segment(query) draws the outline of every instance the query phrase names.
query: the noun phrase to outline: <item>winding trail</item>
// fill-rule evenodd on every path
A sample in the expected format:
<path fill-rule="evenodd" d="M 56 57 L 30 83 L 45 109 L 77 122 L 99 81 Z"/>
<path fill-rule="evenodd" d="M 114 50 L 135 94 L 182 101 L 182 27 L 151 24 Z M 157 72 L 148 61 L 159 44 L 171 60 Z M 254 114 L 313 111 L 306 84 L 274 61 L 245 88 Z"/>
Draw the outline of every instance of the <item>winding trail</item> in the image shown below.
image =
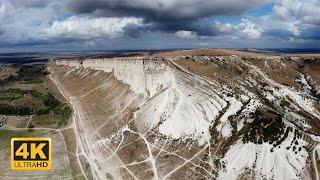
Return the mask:
<path fill-rule="evenodd" d="M 64 89 L 64 83 L 60 82 L 53 68 L 52 74 L 50 74 L 50 78 L 64 97 L 69 101 L 73 109 L 73 121 L 71 127 L 74 131 L 76 136 L 77 150 L 76 154 L 79 166 L 84 177 L 88 179 L 86 171 L 91 171 L 94 179 L 105 179 L 105 173 L 99 166 L 109 162 L 114 161 L 116 166 L 111 166 L 104 169 L 105 170 L 115 171 L 119 168 L 123 168 L 126 172 L 125 174 L 134 179 L 138 179 L 139 174 L 130 168 L 131 166 L 138 165 L 142 163 L 148 163 L 148 169 L 153 175 L 153 179 L 169 179 L 191 165 L 200 169 L 212 177 L 219 169 L 214 163 L 215 159 L 222 148 L 229 148 L 222 139 L 221 129 L 218 130 L 219 134 L 216 138 L 220 141 L 207 141 L 207 144 L 201 147 L 194 153 L 192 157 L 185 158 L 180 154 L 168 151 L 165 148 L 170 138 L 166 139 L 165 143 L 159 146 L 155 143 L 148 139 L 148 133 L 152 131 L 153 127 L 142 133 L 134 128 L 130 129 L 127 122 L 120 128 L 127 127 L 121 130 L 121 142 L 114 147 L 106 145 L 104 150 L 112 152 L 107 156 L 97 156 L 97 150 L 92 147 L 96 139 L 106 142 L 107 138 L 99 135 L 98 131 L 116 117 L 126 111 L 132 102 L 125 106 L 112 116 L 106 116 L 105 122 L 95 130 L 90 129 L 90 124 L 95 122 L 92 115 L 90 109 L 86 109 L 86 104 L 81 101 L 83 98 L 108 84 L 109 76 L 96 87 L 90 87 L 76 97 L 69 94 L 68 90 Z M 206 96 L 214 99 L 215 105 L 210 101 L 212 105 L 218 109 L 218 115 L 214 120 L 221 122 L 223 116 L 226 122 L 231 115 L 227 113 L 230 109 L 230 105 L 235 104 L 223 95 L 226 93 L 234 94 L 233 90 L 216 81 L 205 76 L 201 76 L 186 69 L 182 66 L 172 60 L 166 60 L 167 64 L 171 70 L 175 72 L 175 76 L 185 81 L 177 81 L 177 84 L 192 82 L 196 91 L 206 95 Z M 116 153 L 122 148 L 124 140 L 124 132 L 126 131 L 138 135 L 146 146 L 147 151 L 145 154 L 146 158 L 140 161 L 135 161 L 125 164 L 125 158 Z M 174 97 L 172 101 L 172 107 L 168 113 L 170 116 L 179 106 L 184 95 L 178 91 L 184 87 L 183 85 L 175 87 L 170 85 L 161 89 L 153 96 L 147 100 L 151 101 L 167 90 L 174 90 Z M 169 172 L 162 173 L 161 168 L 161 164 L 156 163 L 161 153 L 174 155 L 183 160 L 182 162 L 171 168 Z M 317 164 L 317 151 L 320 146 L 318 143 L 311 153 L 312 162 L 315 172 L 316 180 L 319 180 L 319 174 Z M 208 162 L 202 162 L 209 164 L 209 170 L 196 164 L 196 161 L 201 161 L 200 157 L 208 152 L 209 156 Z M 277 85 L 266 76 L 264 74 L 248 64 L 246 64 L 266 81 L 275 86 Z M 207 118 L 206 110 L 202 105 L 198 103 L 199 111 L 204 112 L 207 122 L 211 123 L 213 118 Z M 242 100 L 241 106 L 235 113 L 241 112 L 247 104 Z M 81 160 L 86 158 L 86 162 L 90 165 L 89 169 L 84 168 L 84 164 Z M 278 159 L 283 164 L 287 164 L 287 159 Z M 201 88 L 195 82 L 207 88 Z M 238 163 L 232 159 L 233 163 Z M 291 174 L 296 174 L 292 171 Z M 169 127 L 172 129 L 176 127 Z M 104 159 L 98 159 L 104 157 Z M 290 169 L 285 171 L 291 171 Z"/>
<path fill-rule="evenodd" d="M 315 147 L 312 152 L 312 159 L 314 167 L 315 172 L 316 174 L 315 173 L 316 177 L 316 180 L 319 180 L 319 174 L 317 166 L 316 153 L 316 151 L 319 147 L 320 149 L 320 144 L 318 143 Z"/>
<path fill-rule="evenodd" d="M 28 128 L 30 123 L 32 120 L 33 115 L 30 115 L 30 117 L 26 126 L 26 128 Z"/>
<path fill-rule="evenodd" d="M 48 66 L 48 68 L 51 73 L 49 76 L 50 80 L 55 84 L 60 92 L 64 97 L 65 99 L 69 101 L 72 106 L 74 113 L 72 119 L 73 121 L 71 127 L 72 128 L 74 129 L 74 132 L 76 136 L 76 153 L 78 164 L 80 168 L 82 174 L 85 179 L 88 180 L 88 178 L 82 165 L 81 160 L 80 162 L 79 148 L 81 148 L 83 147 L 78 144 L 81 143 L 80 136 L 77 130 L 76 125 L 76 117 L 80 116 L 79 115 L 79 112 L 76 110 L 78 109 L 75 104 L 74 101 L 72 101 L 73 98 L 69 96 L 67 92 L 61 87 L 60 82 L 57 82 L 59 81 L 55 79 L 55 75 L 53 70 L 51 70 L 51 66 Z M 85 152 L 83 150 L 83 148 L 81 152 Z"/>

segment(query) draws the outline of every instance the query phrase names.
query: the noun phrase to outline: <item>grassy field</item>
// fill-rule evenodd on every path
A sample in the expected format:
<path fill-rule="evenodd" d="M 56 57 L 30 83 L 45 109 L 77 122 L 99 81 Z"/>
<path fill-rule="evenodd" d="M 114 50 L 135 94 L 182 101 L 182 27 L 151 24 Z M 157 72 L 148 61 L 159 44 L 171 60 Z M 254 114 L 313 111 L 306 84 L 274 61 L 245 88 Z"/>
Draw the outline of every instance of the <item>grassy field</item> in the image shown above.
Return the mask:
<path fill-rule="evenodd" d="M 74 129 L 67 129 L 61 131 L 64 137 L 68 154 L 73 177 L 76 180 L 81 180 L 85 179 L 85 178 L 82 173 L 80 167 L 78 163 L 77 156 L 77 144 L 75 140 L 76 138 L 75 134 L 73 130 Z"/>
<path fill-rule="evenodd" d="M 0 81 L 0 115 L 13 116 L 29 116 L 29 122 L 25 122 L 25 125 L 30 128 L 35 127 L 39 127 L 58 128 L 66 125 L 71 114 L 71 108 L 65 103 L 58 100 L 51 92 L 47 82 L 48 76 L 47 78 L 48 73 L 45 66 L 41 65 L 36 66 L 20 65 L 6 65 L 0 74 L 0 77 L 4 77 Z M 8 118 L 12 121 L 19 120 L 18 118 Z M 5 122 L 11 124 L 17 124 L 19 123 Z M 20 127 L 19 125 L 14 127 Z"/>
<path fill-rule="evenodd" d="M 10 145 L 11 138 L 28 137 L 32 137 L 32 132 L 30 131 L 20 131 L 4 130 L 0 130 L 0 150 L 1 150 L 8 147 L 8 145 Z"/>
<path fill-rule="evenodd" d="M 8 179 L 33 178 L 42 179 L 72 179 L 72 173 L 63 134 L 58 130 L 49 130 L 52 129 L 57 129 L 67 124 L 72 112 L 69 104 L 61 101 L 56 98 L 57 93 L 51 91 L 52 87 L 48 87 L 48 73 L 45 66 L 41 65 L 34 66 L 22 65 L 4 65 L 0 73 L 0 121 L 4 122 L 4 126 L 0 127 L 0 179 Z M 10 144 L 11 138 L 18 138 L 20 137 L 48 137 L 52 139 L 53 151 L 52 157 L 54 162 L 52 170 L 48 171 L 35 171 L 31 172 L 25 171 L 14 171 L 10 169 Z"/>
<path fill-rule="evenodd" d="M 72 179 L 70 164 L 65 146 L 64 139 L 62 135 L 56 131 L 44 130 L 32 130 L 34 129 L 26 130 L 18 130 L 20 129 L 10 130 L 0 129 L 0 179 Z M 52 142 L 52 152 L 53 166 L 51 170 L 45 171 L 37 170 L 39 171 L 15 171 L 10 168 L 10 142 L 13 137 L 17 138 L 18 137 L 44 137 L 51 138 Z"/>
<path fill-rule="evenodd" d="M 11 76 L 15 76 L 17 75 L 16 73 L 18 69 L 15 67 L 11 65 L 3 65 L 5 66 L 1 66 L 0 71 L 0 80 L 2 80 L 6 79 Z"/>

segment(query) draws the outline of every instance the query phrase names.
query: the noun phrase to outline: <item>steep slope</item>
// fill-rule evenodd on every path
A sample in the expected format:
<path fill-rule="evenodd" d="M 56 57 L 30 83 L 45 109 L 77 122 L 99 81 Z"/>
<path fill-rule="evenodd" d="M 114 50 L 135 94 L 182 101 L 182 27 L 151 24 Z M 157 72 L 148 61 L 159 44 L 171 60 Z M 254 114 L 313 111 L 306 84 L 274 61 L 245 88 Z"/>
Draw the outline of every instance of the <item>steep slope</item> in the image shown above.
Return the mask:
<path fill-rule="evenodd" d="M 199 179 L 205 178 L 234 179 L 241 177 L 285 179 L 303 178 L 307 179 L 316 178 L 318 157 L 316 149 L 319 139 L 319 101 L 316 89 L 318 83 L 312 79 L 312 73 L 308 74 L 299 66 L 306 62 L 302 59 L 283 59 L 283 57 L 266 56 L 250 58 L 231 55 L 218 56 L 170 57 L 160 58 L 152 57 L 100 59 L 88 59 L 81 61 L 60 60 L 50 65 L 52 78 L 62 92 L 70 101 L 75 111 L 73 123 L 77 139 L 78 156 L 81 160 L 80 165 L 92 169 L 85 176 L 89 179 L 182 179 L 186 178 Z M 283 78 L 279 77 L 286 72 L 291 76 Z M 274 75 L 271 71 L 277 71 L 279 76 Z"/>

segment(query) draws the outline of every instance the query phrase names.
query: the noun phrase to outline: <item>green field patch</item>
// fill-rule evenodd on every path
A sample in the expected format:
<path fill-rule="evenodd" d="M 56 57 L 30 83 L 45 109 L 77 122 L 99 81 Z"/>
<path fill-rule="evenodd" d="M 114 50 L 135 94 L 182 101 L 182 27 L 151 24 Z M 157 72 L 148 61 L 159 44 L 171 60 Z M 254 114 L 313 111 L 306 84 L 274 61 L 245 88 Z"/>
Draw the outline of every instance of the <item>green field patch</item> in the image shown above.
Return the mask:
<path fill-rule="evenodd" d="M 71 108 L 58 100 L 49 92 L 42 92 L 38 90 L 31 90 L 11 89 L 8 89 L 0 91 L 1 96 L 14 97 L 16 98 L 10 102 L 6 100 L 0 100 L 0 114 L 9 115 L 35 115 L 33 122 L 37 124 L 47 125 L 51 125 L 55 123 L 60 127 L 67 124 L 67 120 L 68 120 L 72 112 Z M 41 118 L 42 122 L 38 120 Z"/>
<path fill-rule="evenodd" d="M 10 130 L 0 130 L 0 150 L 8 148 L 10 148 L 11 137 L 12 138 L 27 137 L 31 137 L 33 136 L 32 131 L 28 131 L 22 130 L 24 131 L 16 130 L 18 131 Z"/>
<path fill-rule="evenodd" d="M 72 111 L 70 107 L 66 104 L 58 100 L 48 89 L 43 81 L 49 73 L 46 70 L 45 66 L 10 65 L 18 70 L 16 75 L 12 75 L 7 78 L 0 81 L 0 114 L 8 116 L 33 116 L 32 120 L 28 126 L 29 127 L 50 127 L 55 128 L 60 127 L 66 125 L 68 120 L 71 115 Z"/>
<path fill-rule="evenodd" d="M 45 68 L 45 66 L 38 66 L 20 65 L 15 65 L 19 70 L 17 71 L 17 75 L 11 75 L 5 79 L 1 80 L 0 82 L 0 86 L 4 86 L 9 84 L 11 83 L 18 82 L 24 84 L 24 83 L 26 84 L 43 83 L 44 78 L 48 73 Z"/>

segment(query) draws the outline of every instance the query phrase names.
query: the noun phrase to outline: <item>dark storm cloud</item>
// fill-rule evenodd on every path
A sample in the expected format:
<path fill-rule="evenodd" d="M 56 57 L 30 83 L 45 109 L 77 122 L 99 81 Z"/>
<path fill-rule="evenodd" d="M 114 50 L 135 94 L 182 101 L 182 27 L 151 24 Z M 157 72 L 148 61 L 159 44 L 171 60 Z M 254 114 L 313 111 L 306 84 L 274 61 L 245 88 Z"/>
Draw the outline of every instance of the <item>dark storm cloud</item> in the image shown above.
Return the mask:
<path fill-rule="evenodd" d="M 270 29 L 272 30 L 268 30 L 263 32 L 263 36 L 272 37 L 276 37 L 284 39 L 289 39 L 289 38 L 294 36 L 295 35 L 291 32 L 287 30 L 279 29 Z"/>
<path fill-rule="evenodd" d="M 75 42 L 79 43 L 81 42 L 85 42 L 85 40 L 84 39 L 79 37 L 79 38 L 61 37 L 60 38 L 48 39 L 38 39 L 34 38 L 26 39 L 22 41 L 16 42 L 0 41 L 0 48 L 4 48 L 4 47 L 8 48 L 13 47 L 20 47 L 37 46 L 42 46 L 44 45 L 53 46 L 70 43 L 75 43 Z"/>
<path fill-rule="evenodd" d="M 290 31 L 281 29 L 274 29 L 266 31 L 263 32 L 263 36 L 271 37 L 275 37 L 288 40 L 291 38 L 299 39 L 310 40 L 320 40 L 320 29 L 318 28 L 314 28 L 312 29 L 307 29 L 302 31 L 301 34 L 297 35 L 296 35 Z"/>
<path fill-rule="evenodd" d="M 137 37 L 142 34 L 148 32 L 162 32 L 166 33 L 173 34 L 176 32 L 181 30 L 194 32 L 199 36 L 216 36 L 221 35 L 226 33 L 224 32 L 223 32 L 209 24 L 206 21 L 202 20 L 187 20 L 175 21 L 171 20 L 169 21 L 157 21 L 149 23 L 144 24 L 143 26 L 131 25 L 128 26 L 124 28 L 125 34 L 126 35 L 130 37 Z"/>
<path fill-rule="evenodd" d="M 134 0 L 94 0 L 90 1 L 84 0 L 70 0 L 68 3 L 68 7 L 73 13 L 82 14 L 98 17 L 125 17 L 127 16 L 143 18 L 146 25 L 143 29 L 140 27 L 135 28 L 133 27 L 129 27 L 126 34 L 135 36 L 140 33 L 137 31 L 154 31 L 175 32 L 180 30 L 193 31 L 200 35 L 209 36 L 213 36 L 219 33 L 211 27 L 208 23 L 203 21 L 204 18 L 216 15 L 239 15 L 248 10 L 256 8 L 268 1 L 265 0 L 189 0 L 160 0 L 156 1 Z"/>
<path fill-rule="evenodd" d="M 206 22 L 206 21 L 200 19 L 198 20 L 191 20 L 171 21 L 157 21 L 152 23 L 148 26 L 147 27 L 148 30 L 153 31 L 158 31 L 156 30 L 163 31 L 169 33 L 173 33 L 180 30 L 191 31 L 193 31 L 197 33 L 197 35 L 202 36 L 213 36 L 221 34 L 223 32 L 218 31 L 218 29 L 212 28 L 214 27 Z"/>
<path fill-rule="evenodd" d="M 136 38 L 136 37 L 140 36 L 142 32 L 148 31 L 147 28 L 138 26 L 139 25 L 129 25 L 125 27 L 124 28 L 124 34 L 127 36 Z"/>
<path fill-rule="evenodd" d="M 26 39 L 26 40 L 18 42 L 19 43 L 11 42 L 0 42 L 0 48 L 4 48 L 17 47 L 32 46 L 41 45 L 46 45 L 51 44 L 51 42 L 42 40 L 32 39 Z"/>
<path fill-rule="evenodd" d="M 143 17 L 148 20 L 169 20 L 194 19 L 206 17 L 214 15 L 238 15 L 246 11 L 257 7 L 261 5 L 267 1 L 263 0 L 191 0 L 160 0 L 156 1 L 134 0 L 93 0 L 89 1 L 85 0 L 69 0 L 68 7 L 75 13 L 86 13 L 103 16 L 128 16 Z"/>
<path fill-rule="evenodd" d="M 316 40 L 320 40 L 320 28 L 314 28 L 312 29 L 308 29 L 303 31 L 299 37 L 299 38 L 304 39 Z"/>

